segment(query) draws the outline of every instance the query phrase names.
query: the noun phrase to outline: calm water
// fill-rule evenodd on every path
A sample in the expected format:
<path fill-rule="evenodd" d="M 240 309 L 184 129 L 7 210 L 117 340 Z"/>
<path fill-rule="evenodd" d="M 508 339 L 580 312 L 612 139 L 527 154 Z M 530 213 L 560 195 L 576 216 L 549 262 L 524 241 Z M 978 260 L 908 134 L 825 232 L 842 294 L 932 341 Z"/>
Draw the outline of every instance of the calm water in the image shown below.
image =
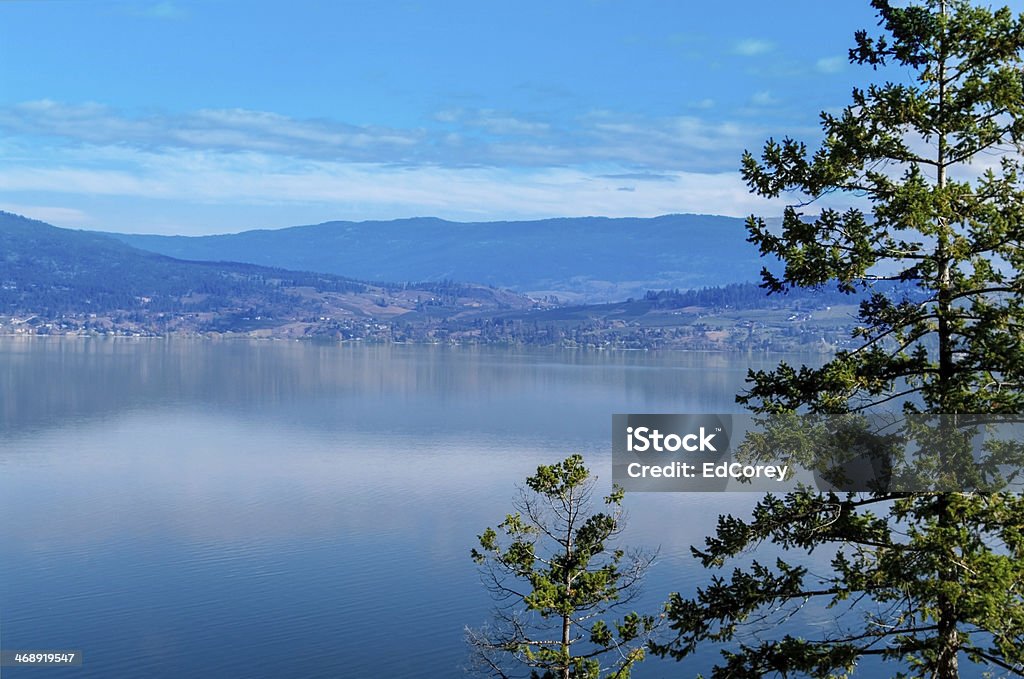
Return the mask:
<path fill-rule="evenodd" d="M 59 339 L 0 339 L 0 648 L 73 648 L 85 651 L 81 669 L 2 669 L 2 677 L 460 677 L 467 659 L 462 629 L 486 622 L 491 604 L 468 555 L 478 533 L 501 520 L 520 482 L 538 466 L 580 451 L 603 482 L 610 483 L 610 414 L 617 412 L 728 412 L 751 362 L 767 360 L 709 354 L 600 353 L 399 346 L 320 345 L 282 342 Z M 748 510 L 755 498 L 745 494 L 632 494 L 626 499 L 631 518 L 624 543 L 662 549 L 646 584 L 643 604 L 655 612 L 670 590 L 689 592 L 705 577 L 687 550 L 712 531 L 718 513 Z M 692 676 L 711 662 L 706 655 L 689 664 L 649 660 L 639 677 Z"/>

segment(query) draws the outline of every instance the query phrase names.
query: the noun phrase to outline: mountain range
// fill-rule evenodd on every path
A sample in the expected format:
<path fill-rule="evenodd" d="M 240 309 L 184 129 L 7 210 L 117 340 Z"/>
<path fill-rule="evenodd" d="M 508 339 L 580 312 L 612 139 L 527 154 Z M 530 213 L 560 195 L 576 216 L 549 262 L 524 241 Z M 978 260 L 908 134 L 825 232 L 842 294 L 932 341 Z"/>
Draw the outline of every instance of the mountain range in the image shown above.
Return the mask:
<path fill-rule="evenodd" d="M 752 278 L 760 263 L 745 240 L 737 219 L 674 215 L 650 220 L 589 219 L 471 225 L 429 220 L 325 225 L 206 238 L 128 237 L 62 228 L 0 211 L 0 335 L 220 335 L 406 343 L 497 344 L 644 349 L 787 350 L 834 346 L 846 336 L 861 296 L 809 290 L 768 298 L 756 284 L 727 282 Z M 341 249 L 361 277 L 282 268 L 280 262 L 306 268 L 338 268 L 332 257 Z M 549 284 L 549 295 L 528 295 L 491 284 L 457 280 L 472 276 L 529 287 L 540 282 Z M 141 249 L 128 243 L 163 246 L 181 257 L 243 258 L 246 246 L 251 257 L 272 264 L 184 259 Z M 582 304 L 571 299 L 634 287 L 644 293 L 612 302 Z M 365 281 L 371 271 L 398 281 L 426 277 L 435 279 L 418 282 Z M 530 235 L 536 250 L 532 253 L 513 236 L 519 228 Z M 667 233 L 675 233 L 681 244 L 670 252 Z M 448 244 L 440 251 L 430 238 Z M 652 227 L 668 223 L 663 233 Z"/>
<path fill-rule="evenodd" d="M 233 261 L 287 269 L 328 273 L 369 281 L 460 281 L 496 286 L 537 297 L 556 295 L 561 301 L 606 302 L 641 296 L 649 289 L 697 288 L 758 280 L 763 263 L 755 246 L 748 243 L 743 219 L 685 213 L 649 218 L 612 218 L 595 217 L 464 223 L 431 218 L 355 222 L 333 221 L 315 225 L 196 237 L 123 234 L 107 234 L 137 248 L 186 260 Z"/>
<path fill-rule="evenodd" d="M 141 334 L 272 331 L 278 336 L 307 336 L 321 332 L 337 336 L 366 335 L 375 323 L 406 315 L 409 321 L 442 317 L 451 319 L 536 306 L 528 297 L 486 286 L 448 282 L 415 284 L 369 283 L 331 274 L 287 270 L 244 263 L 187 261 L 137 249 L 109 236 L 93 232 L 64 229 L 10 213 L 0 212 L 0 324 L 32 333 L 93 331 Z"/>

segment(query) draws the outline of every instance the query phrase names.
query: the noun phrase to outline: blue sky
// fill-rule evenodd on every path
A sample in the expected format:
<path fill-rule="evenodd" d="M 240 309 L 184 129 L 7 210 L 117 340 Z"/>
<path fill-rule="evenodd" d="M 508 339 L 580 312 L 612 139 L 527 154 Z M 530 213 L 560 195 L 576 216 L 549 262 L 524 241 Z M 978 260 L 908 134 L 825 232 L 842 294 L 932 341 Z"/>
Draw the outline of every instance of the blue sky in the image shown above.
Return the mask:
<path fill-rule="evenodd" d="M 852 87 L 882 76 L 845 62 L 854 30 L 877 25 L 866 1 L 690 2 L 669 0 L 445 1 L 242 1 L 226 0 L 140 2 L 87 0 L 17 0 L 0 4 L 0 208 L 71 227 L 129 232 L 201 234 L 339 220 L 383 219 L 429 215 L 458 220 L 490 220 L 590 215 L 647 216 L 675 212 L 727 214 L 779 213 L 781 204 L 751 196 L 736 172 L 743 149 L 758 149 L 768 136 L 816 140 L 818 111 L 842 108 Z"/>

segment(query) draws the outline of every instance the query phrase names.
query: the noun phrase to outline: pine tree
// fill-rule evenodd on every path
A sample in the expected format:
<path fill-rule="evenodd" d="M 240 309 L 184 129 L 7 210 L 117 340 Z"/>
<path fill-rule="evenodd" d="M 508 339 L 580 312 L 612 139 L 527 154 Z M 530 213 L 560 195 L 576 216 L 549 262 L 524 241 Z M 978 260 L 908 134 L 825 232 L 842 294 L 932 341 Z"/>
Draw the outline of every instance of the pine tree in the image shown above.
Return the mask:
<path fill-rule="evenodd" d="M 475 655 L 475 670 L 494 677 L 528 676 L 534 679 L 627 679 L 633 666 L 645 657 L 645 645 L 655 627 L 656 617 L 628 612 L 618 619 L 612 617 L 628 605 L 654 556 L 620 549 L 612 544 L 622 528 L 622 489 L 617 487 L 603 501 L 608 510 L 595 513 L 592 504 L 595 481 L 579 455 L 572 455 L 560 463 L 538 467 L 536 474 L 528 478 L 514 509 L 496 529 L 489 528 L 478 537 L 479 547 L 471 552 L 496 603 L 494 625 L 466 633 Z"/>
<path fill-rule="evenodd" d="M 835 284 L 844 292 L 868 291 L 859 309 L 858 348 L 840 351 L 820 369 L 782 363 L 774 370 L 749 373 L 749 389 L 737 399 L 757 413 L 861 413 L 884 407 L 910 414 L 1016 414 L 1024 411 L 1024 167 L 1020 153 L 1024 139 L 1024 17 L 970 5 L 966 0 L 924 0 L 910 5 L 871 0 L 880 17 L 881 35 L 857 32 L 850 62 L 896 72 L 896 80 L 853 90 L 852 101 L 839 115 L 821 114 L 824 141 L 813 154 L 797 140 L 767 141 L 760 159 L 745 153 L 741 172 L 753 191 L 768 198 L 798 192 L 801 203 L 785 210 L 781 232 L 773 232 L 761 218 L 749 218 L 750 241 L 786 264 L 781 276 L 763 270 L 764 287 L 773 292 Z M 880 490 L 871 494 L 797 493 L 762 499 L 749 520 L 722 516 L 715 536 L 693 552 L 705 568 L 719 568 L 762 542 L 774 543 L 788 558 L 735 569 L 730 577 L 717 576 L 692 599 L 673 594 L 667 610 L 675 636 L 655 650 L 683 659 L 704 643 L 724 643 L 723 662 L 712 671 L 714 677 L 829 676 L 851 672 L 860 659 L 874 656 L 900 664 L 889 675 L 958 678 L 963 658 L 1004 675 L 1024 676 L 1024 498 L 1014 493 L 893 493 Z M 813 599 L 831 607 L 835 625 L 806 637 L 746 633 L 756 620 L 761 630 Z M 790 554 L 834 551 L 829 572 L 814 574 Z M 880 280 L 898 281 L 905 294 L 871 291 Z M 816 202 L 827 196 L 831 204 L 851 207 L 816 209 Z"/>

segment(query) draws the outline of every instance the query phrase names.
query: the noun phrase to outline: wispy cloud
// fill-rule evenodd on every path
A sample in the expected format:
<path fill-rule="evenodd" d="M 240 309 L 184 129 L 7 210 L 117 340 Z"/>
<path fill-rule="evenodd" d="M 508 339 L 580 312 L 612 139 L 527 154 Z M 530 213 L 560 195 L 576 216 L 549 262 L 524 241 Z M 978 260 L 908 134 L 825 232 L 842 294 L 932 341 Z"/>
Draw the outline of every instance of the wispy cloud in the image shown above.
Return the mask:
<path fill-rule="evenodd" d="M 469 124 L 483 128 L 489 132 L 499 136 L 531 136 L 544 134 L 551 130 L 551 125 L 547 123 L 525 120 L 509 114 L 505 114 L 489 109 L 482 109 L 468 120 Z"/>
<path fill-rule="evenodd" d="M 769 41 L 758 39 L 744 39 L 735 43 L 733 47 L 733 53 L 743 56 L 757 56 L 765 54 L 774 50 L 775 44 Z"/>
<path fill-rule="evenodd" d="M 663 169 L 721 169 L 733 167 L 743 148 L 763 136 L 759 129 L 727 121 L 710 122 L 694 116 L 677 116 L 654 119 L 595 113 L 582 123 L 581 130 L 586 135 L 587 147 L 581 150 L 583 154 L 598 153 L 607 158 L 654 170 Z"/>
<path fill-rule="evenodd" d="M 751 195 L 736 172 L 675 172 L 660 181 L 639 181 L 628 186 L 633 191 L 622 191 L 622 173 L 608 172 L 608 168 L 539 168 L 528 170 L 477 167 L 451 168 L 425 166 L 413 168 L 379 164 L 326 161 L 287 162 L 262 154 L 235 154 L 188 151 L 160 152 L 125 149 L 105 150 L 83 147 L 60 162 L 44 168 L 34 164 L 11 163 L 0 169 L 0 202 L 5 195 L 22 194 L 159 200 L 194 205 L 325 205 L 336 218 L 397 217 L 423 213 L 456 219 L 590 215 L 623 216 L 650 216 L 674 212 L 702 212 L 737 216 L 779 207 Z M 105 155 L 110 167 L 88 166 L 83 160 Z M 104 227 L 145 231 L 145 224 L 108 224 Z M 51 215 L 77 221 L 76 215 Z"/>
<path fill-rule="evenodd" d="M 549 216 L 649 216 L 674 212 L 699 212 L 739 216 L 778 208 L 782 201 L 765 201 L 750 194 L 736 170 L 742 149 L 758 146 L 767 132 L 757 126 L 689 116 L 652 117 L 595 110 L 563 123 L 488 109 L 453 110 L 429 127 L 411 129 L 359 126 L 334 121 L 298 119 L 271 112 L 236 109 L 207 109 L 184 113 L 129 115 L 94 102 L 74 105 L 45 100 L 0 107 L 0 199 L 30 215 L 64 224 L 146 232 L 147 224 L 138 220 L 140 200 L 205 214 L 265 210 L 322 214 L 324 218 L 385 218 L 428 214 L 454 219 L 535 218 Z M 97 224 L 74 207 L 104 204 L 103 224 Z"/>
<path fill-rule="evenodd" d="M 78 209 L 56 206 L 30 204 L 10 202 L 0 200 L 0 210 L 17 214 L 50 223 L 66 225 L 71 224 L 77 226 L 96 225 L 90 214 Z"/>
<path fill-rule="evenodd" d="M 456 108 L 451 109 L 447 109 L 439 111 L 434 114 L 434 119 L 439 122 L 446 123 L 454 123 L 460 119 L 464 112 L 462 109 Z"/>
<path fill-rule="evenodd" d="M 378 160 L 381 153 L 393 161 L 405 160 L 422 137 L 419 131 L 356 126 L 324 121 L 294 119 L 274 113 L 236 109 L 202 110 L 178 116 L 154 115 L 131 117 L 97 103 L 69 105 L 47 99 L 0 108 L 0 128 L 11 134 L 57 137 L 98 145 L 129 145 L 145 148 L 168 147 L 201 148 L 225 151 L 258 151 L 310 157 L 356 160 Z"/>
<path fill-rule="evenodd" d="M 406 166 L 436 165 L 458 167 L 470 165 L 538 167 L 609 163 L 647 170 L 730 170 L 742 149 L 761 140 L 762 132 L 756 128 L 727 121 L 707 121 L 695 116 L 646 117 L 597 110 L 562 124 L 490 109 L 468 110 L 454 109 L 437 112 L 434 127 L 402 129 L 377 126 L 358 126 L 335 121 L 298 119 L 270 112 L 241 109 L 206 109 L 180 114 L 130 115 L 97 103 L 67 104 L 46 99 L 0 107 L 0 129 L 10 138 L 51 140 L 59 144 L 87 144 L 96 147 L 126 147 L 149 151 L 183 149 L 230 153 L 254 153 L 317 161 L 384 163 Z"/>
<path fill-rule="evenodd" d="M 815 69 L 820 73 L 829 74 L 837 73 L 843 70 L 847 64 L 847 59 L 840 56 L 835 56 L 818 59 L 815 65 Z"/>
<path fill-rule="evenodd" d="M 756 106 L 772 106 L 781 103 L 779 99 L 772 95 L 771 91 L 760 91 L 755 93 L 751 97 L 751 103 Z"/>
<path fill-rule="evenodd" d="M 633 172 L 635 173 L 624 173 L 600 175 L 603 178 L 636 180 L 641 181 L 648 181 L 671 182 L 676 181 L 676 176 L 667 174 L 643 173 Z"/>

